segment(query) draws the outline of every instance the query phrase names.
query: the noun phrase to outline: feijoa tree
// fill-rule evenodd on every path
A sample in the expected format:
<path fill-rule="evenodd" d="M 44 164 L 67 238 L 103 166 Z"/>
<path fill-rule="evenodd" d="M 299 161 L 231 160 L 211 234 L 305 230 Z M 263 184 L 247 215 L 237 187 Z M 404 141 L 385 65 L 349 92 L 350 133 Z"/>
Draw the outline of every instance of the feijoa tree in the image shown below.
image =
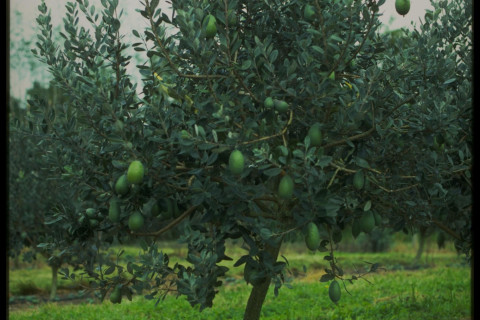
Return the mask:
<path fill-rule="evenodd" d="M 408 193 L 404 194 L 403 205 L 403 221 L 399 220 L 398 228 L 410 220 L 415 222 L 410 225 L 424 234 L 428 230 L 436 229 L 442 231 L 437 243 L 442 246 L 445 234 L 454 240 L 458 250 L 470 257 L 472 240 L 471 233 L 471 181 L 472 149 L 471 130 L 472 108 L 472 2 L 431 2 L 436 10 L 426 12 L 423 23 L 414 31 L 401 30 L 401 37 L 390 37 L 385 43 L 389 43 L 390 51 L 383 63 L 383 67 L 387 71 L 382 82 L 393 89 L 393 93 L 413 94 L 410 102 L 395 111 L 400 130 L 390 135 L 400 140 L 403 147 L 399 148 L 397 143 L 392 143 L 391 148 L 397 148 L 399 153 L 409 152 L 423 156 L 421 162 L 411 157 L 397 157 L 389 160 L 398 165 L 398 169 L 410 172 L 417 172 L 415 180 L 418 185 Z M 413 108 L 416 118 L 410 117 Z M 401 42 L 402 46 L 395 46 L 395 42 Z M 390 80 L 395 77 L 395 84 Z"/>
<path fill-rule="evenodd" d="M 121 14 L 116 0 L 103 0 L 101 11 L 83 0 L 67 4 L 62 44 L 52 41 L 50 15 L 44 3 L 39 6 L 40 39 L 34 52 L 48 65 L 57 85 L 67 92 L 69 100 L 55 123 L 55 134 L 63 138 L 55 145 L 74 172 L 65 181 L 79 199 L 93 200 L 98 211 L 108 213 L 80 243 L 96 240 L 97 251 L 84 256 L 84 272 L 103 296 L 110 296 L 112 302 L 120 302 L 122 297 L 147 291 L 148 298 L 161 298 L 172 291 L 185 296 L 191 304 L 209 308 L 228 269 L 221 262 L 227 260 L 227 239 L 242 239 L 248 249 L 233 265 L 244 268 L 245 281 L 253 286 L 245 311 L 245 319 L 258 319 L 269 285 L 273 282 L 275 295 L 286 279 L 287 258 L 279 258 L 280 244 L 300 233 L 309 249 L 323 251 L 329 264 L 321 281 L 331 282 L 331 301 L 338 302 L 339 280 L 346 284 L 358 276 L 346 276 L 334 255 L 333 244 L 339 242 L 345 225 L 355 225 L 358 231 L 370 232 L 374 227 L 394 226 L 399 230 L 445 221 L 468 221 L 468 201 L 459 203 L 448 193 L 455 189 L 467 200 L 470 190 L 447 162 L 456 160 L 462 173 L 469 172 L 470 146 L 469 116 L 462 107 L 469 104 L 469 78 L 457 70 L 458 62 L 445 66 L 445 56 L 429 54 L 421 45 L 430 34 L 425 30 L 411 35 L 413 46 L 389 48 L 387 38 L 377 33 L 379 7 L 385 1 L 220 1 L 173 0 L 171 15 L 162 11 L 158 1 L 145 1 L 139 13 L 149 25 L 145 30 L 131 30 L 138 41 L 126 44 L 120 32 Z M 182 228 L 178 239 L 188 247 L 187 264 L 170 265 L 168 256 L 158 249 L 156 241 L 163 233 L 180 224 Z M 115 240 L 122 241 L 135 238 L 140 240 L 145 253 L 124 267 L 101 252 Z M 438 102 L 430 95 L 430 90 L 452 97 L 447 107 L 463 116 L 441 118 L 431 110 Z M 139 89 L 126 70 L 131 58 L 127 50 L 131 46 L 146 59 L 137 66 L 143 78 Z M 446 122 L 454 126 L 448 130 L 455 142 L 441 151 L 433 143 Z M 468 224 L 451 230 L 468 253 Z M 448 18 L 466 22 L 469 6 L 454 2 L 464 16 Z M 80 27 L 77 22 L 81 14 L 91 23 L 91 28 Z M 444 77 L 452 70 L 458 73 L 458 82 Z M 449 204 L 441 219 L 437 209 Z M 438 38 L 443 36 L 440 23 L 435 27 Z M 462 149 L 463 159 L 451 157 Z M 135 161 L 136 175 L 128 170 Z M 65 268 L 64 276 L 75 275 Z"/>

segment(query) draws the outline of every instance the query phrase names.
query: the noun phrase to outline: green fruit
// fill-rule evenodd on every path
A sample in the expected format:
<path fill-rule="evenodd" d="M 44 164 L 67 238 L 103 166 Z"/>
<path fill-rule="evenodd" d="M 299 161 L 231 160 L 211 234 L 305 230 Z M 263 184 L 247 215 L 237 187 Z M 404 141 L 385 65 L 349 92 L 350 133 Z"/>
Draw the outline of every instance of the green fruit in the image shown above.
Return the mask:
<path fill-rule="evenodd" d="M 111 291 L 110 297 L 110 301 L 115 304 L 120 304 L 122 299 L 121 291 L 121 287 L 120 286 L 116 286 L 112 292 Z"/>
<path fill-rule="evenodd" d="M 357 238 L 361 231 L 362 231 L 361 228 L 360 224 L 359 219 L 355 219 L 352 224 L 352 236 L 355 238 Z"/>
<path fill-rule="evenodd" d="M 129 190 L 129 186 L 126 175 L 123 175 L 118 178 L 116 183 L 115 186 L 115 192 L 120 195 L 125 195 Z"/>
<path fill-rule="evenodd" d="M 329 296 L 331 300 L 335 303 L 337 303 L 340 299 L 341 295 L 341 291 L 340 286 L 336 280 L 333 280 L 330 285 L 329 288 Z"/>
<path fill-rule="evenodd" d="M 315 13 L 314 7 L 311 5 L 307 4 L 304 9 L 304 16 L 305 20 L 310 21 L 314 19 Z"/>
<path fill-rule="evenodd" d="M 280 181 L 278 188 L 278 196 L 283 199 L 288 199 L 292 197 L 293 193 L 294 184 L 293 179 L 288 175 L 284 175 Z"/>
<path fill-rule="evenodd" d="M 113 200 L 110 200 L 109 208 L 108 217 L 112 222 L 118 222 L 120 219 L 120 207 L 118 201 L 115 199 L 111 199 Z"/>
<path fill-rule="evenodd" d="M 180 135 L 180 136 L 182 139 L 186 139 L 190 138 L 190 135 L 188 131 L 186 130 L 181 130 Z"/>
<path fill-rule="evenodd" d="M 142 182 L 144 175 L 144 169 L 143 165 L 140 161 L 136 160 L 135 160 L 130 163 L 127 173 L 127 181 L 132 184 L 138 184 Z"/>
<path fill-rule="evenodd" d="M 356 189 L 360 190 L 364 187 L 365 179 L 364 173 L 361 169 L 354 174 L 353 180 L 353 184 Z"/>
<path fill-rule="evenodd" d="M 359 221 L 360 226 L 360 230 L 366 233 L 370 233 L 373 229 L 375 226 L 375 219 L 373 213 L 370 211 L 366 211 L 362 216 Z"/>
<path fill-rule="evenodd" d="M 407 14 L 409 12 L 410 8 L 410 0 L 396 0 L 395 3 L 395 8 L 398 14 L 402 15 L 403 16 Z"/>
<path fill-rule="evenodd" d="M 322 133 L 320 129 L 320 125 L 319 124 L 315 124 L 309 129 L 308 134 L 309 138 L 310 136 L 310 144 L 317 147 L 321 145 L 322 141 Z"/>
<path fill-rule="evenodd" d="M 86 211 L 86 215 L 91 218 L 95 216 L 96 210 L 93 208 L 87 208 Z"/>
<path fill-rule="evenodd" d="M 279 113 L 283 113 L 287 112 L 289 108 L 289 104 L 285 101 L 281 100 L 274 100 L 274 104 L 275 108 Z"/>
<path fill-rule="evenodd" d="M 274 107 L 274 102 L 272 98 L 271 97 L 267 97 L 264 101 L 264 106 L 269 109 Z"/>
<path fill-rule="evenodd" d="M 229 170 L 235 175 L 240 175 L 243 171 L 245 163 L 245 160 L 243 155 L 240 150 L 235 150 L 230 154 L 229 161 Z"/>
<path fill-rule="evenodd" d="M 216 20 L 214 16 L 209 14 L 206 18 L 207 20 L 207 25 L 205 30 L 207 39 L 208 38 L 212 38 L 216 35 L 217 31 Z"/>
<path fill-rule="evenodd" d="M 139 212 L 135 212 L 129 217 L 128 224 L 129 228 L 133 231 L 137 231 L 141 229 L 142 228 L 144 224 L 144 220 L 143 215 Z"/>
<path fill-rule="evenodd" d="M 320 235 L 319 230 L 316 224 L 312 222 L 309 222 L 307 226 L 307 230 L 305 238 L 305 242 L 308 249 L 314 251 L 319 247 L 320 243 Z"/>
<path fill-rule="evenodd" d="M 99 221 L 95 219 L 89 219 L 89 223 L 91 227 L 97 227 L 99 225 Z"/>

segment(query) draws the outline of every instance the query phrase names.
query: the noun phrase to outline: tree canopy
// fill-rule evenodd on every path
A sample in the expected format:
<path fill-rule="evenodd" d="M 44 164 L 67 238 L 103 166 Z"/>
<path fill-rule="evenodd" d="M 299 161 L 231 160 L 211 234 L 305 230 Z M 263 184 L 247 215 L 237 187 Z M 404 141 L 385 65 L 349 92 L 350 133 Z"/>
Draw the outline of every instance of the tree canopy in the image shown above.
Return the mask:
<path fill-rule="evenodd" d="M 271 280 L 276 294 L 284 282 L 288 259 L 277 260 L 281 242 L 309 235 L 311 222 L 318 228 L 319 242 L 309 240 L 313 249 L 325 252 L 331 268 L 323 281 L 348 279 L 334 256 L 333 243 L 340 242 L 342 230 L 367 216 L 376 217 L 375 226 L 410 231 L 422 225 L 435 225 L 454 237 L 459 250 L 469 256 L 471 251 L 471 187 L 472 3 L 463 1 L 433 2 L 436 12 L 428 12 L 419 30 L 379 34 L 378 9 L 385 1 L 311 1 L 307 11 L 304 1 L 173 1 L 170 17 L 158 7 L 159 0 L 146 0 L 140 14 L 150 26 L 143 30 L 131 30 L 139 42 L 125 43 L 119 31 L 122 17 L 116 0 L 103 0 L 101 10 L 83 0 L 67 3 L 61 42 L 53 40 L 50 14 L 44 2 L 39 7 L 39 40 L 33 52 L 46 64 L 67 100 L 52 110 L 39 100 L 30 100 L 31 123 L 38 127 L 46 123 L 40 151 L 48 168 L 41 174 L 58 182 L 78 207 L 55 213 L 55 226 L 65 230 L 85 248 L 95 244 L 95 249 L 79 254 L 85 274 L 92 278 L 103 297 L 120 284 L 122 296 L 149 291 L 148 297 L 161 298 L 170 286 L 200 308 L 209 307 L 228 269 L 220 263 L 228 259 L 226 247 L 227 239 L 242 239 L 248 248 L 234 266 L 244 266 L 254 287 L 245 313 L 259 311 Z M 108 259 L 101 249 L 134 238 L 140 239 L 145 255 L 125 268 Z M 181 226 L 178 240 L 188 246 L 187 264 L 172 264 L 155 241 L 174 226 Z M 142 180 L 127 184 L 125 192 L 116 191 L 117 180 L 126 174 L 132 161 L 140 161 L 145 171 Z M 144 82 L 134 84 L 126 68 L 132 61 L 126 50 L 130 46 L 145 57 L 137 66 Z M 99 212 L 96 225 L 80 219 L 88 206 Z M 129 218 L 137 213 L 145 220 L 138 229 L 129 228 Z M 118 220 L 107 217 L 113 201 L 118 208 Z M 78 15 L 83 15 L 91 24 L 91 29 L 78 25 Z M 231 153 L 236 152 L 236 165 L 229 164 Z M 63 270 L 64 276 L 74 276 L 67 268 Z M 51 246 L 64 246 L 53 240 Z"/>

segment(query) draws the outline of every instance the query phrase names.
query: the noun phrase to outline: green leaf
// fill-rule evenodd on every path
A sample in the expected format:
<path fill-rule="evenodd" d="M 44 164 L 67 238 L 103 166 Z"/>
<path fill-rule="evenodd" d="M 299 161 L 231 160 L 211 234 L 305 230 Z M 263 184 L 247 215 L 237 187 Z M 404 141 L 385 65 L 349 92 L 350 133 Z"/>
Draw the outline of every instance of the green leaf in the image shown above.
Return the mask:
<path fill-rule="evenodd" d="M 109 275 L 113 273 L 115 270 L 115 265 L 111 265 L 111 266 L 107 268 L 104 272 L 105 275 Z"/>
<path fill-rule="evenodd" d="M 364 159 L 357 157 L 356 156 L 355 162 L 359 167 L 366 168 L 370 168 L 370 166 L 368 162 Z"/>
<path fill-rule="evenodd" d="M 265 240 L 266 240 L 272 237 L 272 233 L 271 230 L 270 230 L 266 228 L 261 228 L 260 231 L 260 237 Z"/>
<path fill-rule="evenodd" d="M 445 85 L 452 83 L 456 81 L 456 78 L 451 78 L 447 80 L 442 84 Z"/>
<path fill-rule="evenodd" d="M 343 40 L 339 37 L 336 35 L 334 34 L 330 36 L 330 39 L 338 42 L 342 42 Z"/>
<path fill-rule="evenodd" d="M 119 160 L 112 160 L 112 164 L 115 168 L 119 169 L 123 169 L 121 170 L 128 168 L 128 164 L 129 165 L 127 162 Z"/>
<path fill-rule="evenodd" d="M 295 149 L 292 153 L 294 157 L 301 158 L 301 159 L 304 158 L 304 154 L 303 151 L 299 150 L 300 149 Z"/>
<path fill-rule="evenodd" d="M 234 265 L 232 266 L 237 267 L 247 262 L 250 258 L 250 256 L 249 255 L 245 255 L 241 257 L 234 263 Z"/>
<path fill-rule="evenodd" d="M 244 71 L 249 69 L 251 67 L 252 61 L 250 60 L 246 60 L 241 64 L 243 65 L 239 68 Z"/>
<path fill-rule="evenodd" d="M 363 210 L 365 212 L 370 210 L 371 208 L 371 204 L 372 206 L 371 200 L 368 200 L 365 204 Z"/>
<path fill-rule="evenodd" d="M 320 54 L 324 55 L 322 54 L 324 54 L 324 50 L 319 46 L 314 45 L 310 47 L 312 48 L 312 49 Z"/>
<path fill-rule="evenodd" d="M 273 50 L 270 55 L 269 58 L 270 63 L 274 63 L 277 58 L 279 53 L 278 50 Z"/>
<path fill-rule="evenodd" d="M 325 274 L 323 274 L 319 281 L 322 282 L 327 282 L 333 280 L 335 278 L 333 274 L 327 273 Z"/>
<path fill-rule="evenodd" d="M 266 175 L 270 177 L 273 177 L 279 175 L 282 171 L 282 169 L 278 168 L 274 167 L 276 168 L 271 168 L 264 171 L 262 172 Z"/>
<path fill-rule="evenodd" d="M 327 166 L 331 163 L 333 158 L 330 156 L 323 156 L 317 161 L 316 165 L 321 166 L 319 167 L 323 168 Z"/>
<path fill-rule="evenodd" d="M 289 149 L 282 145 L 277 147 L 277 148 L 281 150 L 279 151 L 281 151 L 283 156 L 287 156 L 289 152 L 288 150 Z"/>

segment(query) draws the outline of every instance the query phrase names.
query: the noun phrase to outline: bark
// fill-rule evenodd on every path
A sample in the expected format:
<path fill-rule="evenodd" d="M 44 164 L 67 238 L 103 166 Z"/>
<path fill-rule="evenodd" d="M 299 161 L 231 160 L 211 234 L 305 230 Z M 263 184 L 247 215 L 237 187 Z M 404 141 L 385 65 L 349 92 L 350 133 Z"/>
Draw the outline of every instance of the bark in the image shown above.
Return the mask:
<path fill-rule="evenodd" d="M 268 291 L 271 280 L 271 278 L 267 278 L 264 282 L 258 285 L 253 287 L 248 300 L 244 315 L 244 320 L 259 320 L 260 318 L 261 311 L 266 295 Z M 281 241 L 276 247 L 271 247 L 267 245 L 266 251 L 269 252 L 276 262 L 281 245 Z"/>
<path fill-rule="evenodd" d="M 15 255 L 15 257 L 13 259 L 13 269 L 18 269 L 20 268 L 20 264 L 19 255 Z"/>
<path fill-rule="evenodd" d="M 52 278 L 50 296 L 50 300 L 52 300 L 56 298 L 57 294 L 58 276 L 58 271 L 59 267 L 55 264 L 51 266 L 52 272 Z"/>
<path fill-rule="evenodd" d="M 416 255 L 414 259 L 414 265 L 417 265 L 419 262 L 424 250 L 426 238 L 427 238 L 426 231 L 428 230 L 425 228 L 420 228 L 419 233 L 419 247 L 418 247 Z"/>

